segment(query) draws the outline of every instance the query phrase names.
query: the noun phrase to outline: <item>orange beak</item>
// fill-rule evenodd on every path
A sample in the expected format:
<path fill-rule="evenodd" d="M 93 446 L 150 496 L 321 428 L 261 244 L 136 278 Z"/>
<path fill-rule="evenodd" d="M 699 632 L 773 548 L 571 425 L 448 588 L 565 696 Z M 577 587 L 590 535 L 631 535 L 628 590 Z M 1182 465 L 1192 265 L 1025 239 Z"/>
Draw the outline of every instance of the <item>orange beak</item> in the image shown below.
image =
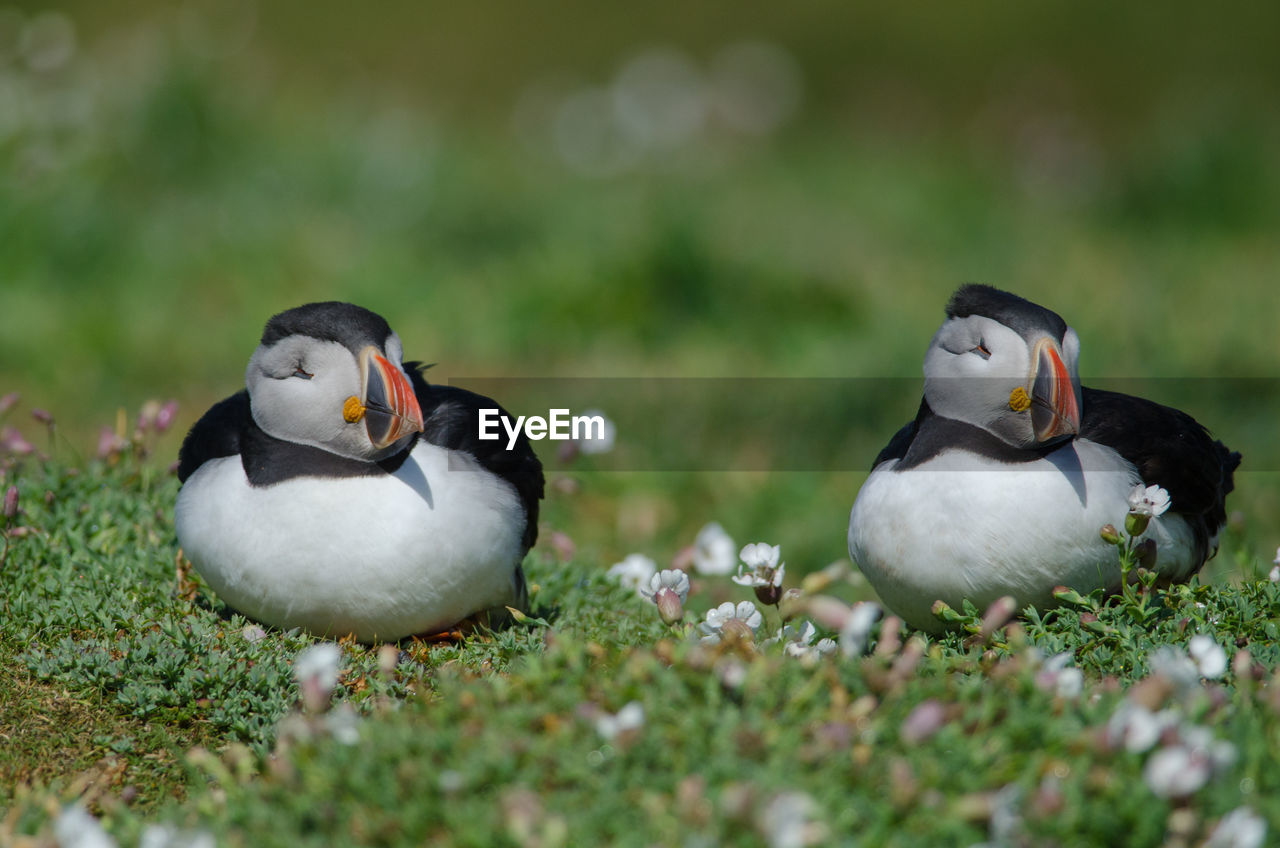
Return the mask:
<path fill-rule="evenodd" d="M 371 442 L 379 450 L 389 447 L 411 434 L 424 431 L 424 424 L 421 410 L 412 386 L 403 371 L 371 346 L 365 348 L 360 355 L 363 377 L 362 402 L 366 429 Z"/>
<path fill-rule="evenodd" d="M 1042 443 L 1060 437 L 1077 435 L 1080 427 L 1080 409 L 1074 382 L 1056 342 L 1048 338 L 1042 338 L 1036 345 L 1034 358 L 1036 365 L 1032 380 L 1031 407 L 1032 424 L 1037 440 Z"/>

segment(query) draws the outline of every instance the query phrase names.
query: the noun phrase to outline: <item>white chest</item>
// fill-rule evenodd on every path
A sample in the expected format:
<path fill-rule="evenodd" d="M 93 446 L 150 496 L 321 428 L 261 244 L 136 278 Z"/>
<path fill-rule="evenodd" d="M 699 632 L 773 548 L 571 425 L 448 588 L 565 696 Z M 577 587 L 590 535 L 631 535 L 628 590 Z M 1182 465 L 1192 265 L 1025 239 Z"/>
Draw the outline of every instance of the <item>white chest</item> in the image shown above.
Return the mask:
<path fill-rule="evenodd" d="M 175 507 L 176 532 L 186 554 L 219 596 L 235 609 L 258 620 L 284 628 L 299 626 L 318 634 L 354 634 L 363 641 L 391 640 L 415 633 L 445 628 L 475 612 L 513 602 L 513 574 L 522 557 L 523 509 L 512 486 L 482 469 L 469 457 L 421 442 L 395 474 L 374 477 L 298 478 L 265 487 L 249 486 L 238 456 L 204 463 L 184 484 Z"/>
<path fill-rule="evenodd" d="M 966 598 L 981 609 L 1003 595 L 1013 595 L 1020 605 L 1051 606 L 1054 586 L 1067 585 L 1086 593 L 1097 587 L 1117 588 L 1120 578 L 1116 548 L 1102 541 L 1098 532 L 1105 523 L 1123 526 L 1128 493 L 1139 478 L 1132 465 L 1109 450 L 1085 440 L 1077 440 L 1045 458 L 1031 463 L 998 466 L 962 451 L 948 453 L 906 471 L 894 472 L 890 462 L 873 471 L 860 491 L 852 511 L 849 532 L 850 554 L 890 609 L 918 628 L 937 631 L 939 623 L 929 611 L 937 598 L 957 608 Z M 1181 518 L 1171 515 L 1153 522 L 1147 533 L 1158 540 L 1161 570 L 1172 573 L 1189 571 L 1190 530 Z"/>

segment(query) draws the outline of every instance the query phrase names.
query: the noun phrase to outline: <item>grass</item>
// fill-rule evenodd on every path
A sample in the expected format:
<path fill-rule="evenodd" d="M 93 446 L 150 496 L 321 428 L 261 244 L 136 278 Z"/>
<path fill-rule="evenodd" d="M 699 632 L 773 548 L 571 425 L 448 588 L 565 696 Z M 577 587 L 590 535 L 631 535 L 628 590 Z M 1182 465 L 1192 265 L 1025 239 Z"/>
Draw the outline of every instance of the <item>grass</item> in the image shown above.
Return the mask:
<path fill-rule="evenodd" d="M 126 846 L 158 822 L 215 833 L 220 844 L 801 844 L 1105 844 L 1123 832 L 1131 845 L 1198 844 L 1227 813 L 1248 806 L 1280 833 L 1280 724 L 1276 677 L 1280 588 L 1265 579 L 1280 532 L 1280 458 L 1274 445 L 1280 158 L 1265 108 L 1172 112 L 1146 125 L 1126 111 L 1122 143 L 1086 108 L 1061 136 L 1054 115 L 975 103 L 956 132 L 848 128 L 829 99 L 820 118 L 755 142 L 704 140 L 655 165 L 601 180 L 574 175 L 550 152 L 490 131 L 439 126 L 397 100 L 356 89 L 308 94 L 192 48 L 166 24 L 148 23 L 122 46 L 90 44 L 58 75 L 3 68 L 25 118 L 0 135 L 1 387 L 25 398 L 0 418 L 43 454 L 1 464 L 0 485 L 21 491 L 0 578 L 0 843 L 48 844 L 61 807 L 79 800 Z M 953 286 L 969 279 L 1010 288 L 1060 311 L 1082 336 L 1084 379 L 1184 406 L 1245 458 L 1222 551 L 1198 583 L 1110 604 L 1083 597 L 984 635 L 979 610 L 954 611 L 961 634 L 937 640 L 878 624 L 865 655 L 800 662 L 775 647 L 703 648 L 603 573 L 633 550 L 669 563 L 710 519 L 739 541 L 781 542 L 793 583 L 846 558 L 843 527 L 868 462 L 919 401 L 919 358 Z M 337 707 L 324 715 L 303 713 L 290 666 L 313 638 L 255 628 L 175 569 L 170 463 L 180 434 L 211 402 L 234 391 L 265 318 L 279 309 L 326 297 L 356 301 L 386 314 L 412 357 L 438 362 L 431 378 L 486 388 L 518 412 L 544 414 L 548 405 L 601 406 L 620 423 L 616 453 L 567 463 L 541 450 L 552 475 L 541 542 L 527 563 L 540 619 L 453 645 L 402 644 L 390 671 L 377 649 L 345 644 Z M 1235 753 L 1186 798 L 1158 797 L 1146 772 L 1197 732 L 1202 727 Z M 91 460 L 101 426 L 128 440 L 135 411 L 150 397 L 180 400 L 179 422 L 138 459 Z M 1181 681 L 1163 646 L 1183 654 L 1193 635 L 1210 635 L 1232 662 L 1221 679 Z M 1118 723 L 1136 703 L 1177 718 L 1149 748 L 1128 751 Z M 726 579 L 698 578 L 686 619 L 745 594 Z M 636 701 L 644 725 L 606 739 L 596 725 Z M 848 602 L 871 596 L 861 583 L 809 587 Z M 1046 658 L 1069 651 L 1082 691 Z M 38 405 L 54 415 L 49 434 L 26 416 Z M 358 716 L 356 745 L 340 729 L 348 707 Z"/>
<path fill-rule="evenodd" d="M 775 829 L 793 827 L 817 841 L 856 834 L 868 844 L 935 845 L 1005 839 L 1007 844 L 1096 844 L 1124 831 L 1132 845 L 1160 845 L 1178 833 L 1200 839 L 1227 813 L 1244 805 L 1280 828 L 1280 704 L 1275 695 L 1280 585 L 1266 580 L 1143 590 L 1113 604 L 1069 594 L 1063 608 L 985 630 L 979 610 L 954 611 L 961 632 L 937 639 L 877 626 L 865 656 L 798 660 L 763 642 L 778 620 L 772 607 L 756 644 L 705 645 L 660 621 L 653 606 L 607 579 L 598 563 L 535 553 L 528 565 L 537 617 L 497 633 L 482 632 L 458 645 L 402 644 L 387 667 L 377 648 L 345 644 L 334 715 L 358 714 L 355 742 L 331 730 L 325 715 L 302 712 L 290 665 L 311 637 L 255 629 L 175 571 L 169 510 L 177 481 L 128 458 L 75 471 L 57 463 L 25 463 L 8 472 L 20 490 L 20 525 L 34 530 L 10 539 L 0 600 L 0 649 L 8 685 L 0 709 L 16 739 L 0 755 L 7 812 L 0 840 L 46 834 L 60 805 L 80 798 L 125 845 L 157 822 L 214 834 L 227 845 L 376 844 L 788 843 Z M 1201 727 L 1232 750 L 1203 787 L 1173 800 L 1153 795 L 1146 769 L 1188 726 Z M 1196 633 L 1206 633 L 1234 659 L 1222 679 L 1181 681 L 1158 650 L 1171 644 L 1179 656 Z M 1183 724 L 1147 749 L 1127 751 L 1115 717 L 1128 702 L 1165 710 Z M 685 623 L 722 598 L 750 597 L 723 577 L 695 578 Z M 598 730 L 599 717 L 641 703 L 644 724 L 609 739 Z M 1083 673 L 1081 690 L 1060 687 L 1046 657 L 1064 652 Z M 553 485 L 549 514 L 570 515 L 577 495 Z M 847 597 L 859 591 L 842 580 L 824 587 L 813 577 L 809 589 Z M 1247 559 L 1239 534 L 1230 534 L 1222 556 Z"/>

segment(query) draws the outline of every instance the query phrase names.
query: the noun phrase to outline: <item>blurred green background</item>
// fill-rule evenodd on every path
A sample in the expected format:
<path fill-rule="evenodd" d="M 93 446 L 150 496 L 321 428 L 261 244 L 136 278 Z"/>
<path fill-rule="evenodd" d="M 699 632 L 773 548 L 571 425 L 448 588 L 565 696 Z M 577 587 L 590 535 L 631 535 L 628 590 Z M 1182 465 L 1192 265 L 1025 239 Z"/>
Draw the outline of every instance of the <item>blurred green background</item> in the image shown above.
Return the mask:
<path fill-rule="evenodd" d="M 60 458 L 92 457 L 98 429 L 151 398 L 178 398 L 182 431 L 213 401 L 234 391 L 267 316 L 311 299 L 348 299 L 383 313 L 402 336 L 408 356 L 438 363 L 432 379 L 531 377 L 914 377 L 949 292 L 966 280 L 1003 286 L 1060 311 L 1082 336 L 1084 378 L 1170 377 L 1159 400 L 1179 402 L 1247 458 L 1234 506 L 1241 562 L 1269 557 L 1280 539 L 1275 391 L 1240 397 L 1280 375 L 1280 50 L 1280 5 L 1173 2 L 1154 7 L 1054 0 L 1035 4 L 656 3 L 638 7 L 585 2 L 375 3 L 209 2 L 15 4 L 0 9 L 0 392 L 21 391 L 25 402 L 2 420 L 44 448 L 27 413 L 39 405 L 58 419 Z M 844 556 L 844 528 L 860 472 L 591 472 L 594 460 L 577 465 L 548 503 L 548 521 L 606 564 L 635 549 L 668 559 L 708 520 L 720 520 L 738 541 L 779 541 L 792 568 L 805 571 Z M 911 386 L 869 415 L 795 413 L 832 442 L 854 433 L 867 462 L 919 402 Z M 771 397 L 719 398 L 745 434 Z M 1243 377 L 1218 394 L 1177 390 Z"/>

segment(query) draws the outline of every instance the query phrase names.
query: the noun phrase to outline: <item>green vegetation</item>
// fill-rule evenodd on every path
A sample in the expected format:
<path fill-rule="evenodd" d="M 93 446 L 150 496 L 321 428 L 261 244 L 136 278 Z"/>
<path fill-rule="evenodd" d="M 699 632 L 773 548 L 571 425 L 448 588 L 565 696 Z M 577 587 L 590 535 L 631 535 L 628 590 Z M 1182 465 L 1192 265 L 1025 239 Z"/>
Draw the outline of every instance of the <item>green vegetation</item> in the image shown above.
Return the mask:
<path fill-rule="evenodd" d="M 559 562 L 545 550 L 529 561 L 535 616 L 500 632 L 480 631 L 458 645 L 408 642 L 391 651 L 345 643 L 336 701 L 327 713 L 302 711 L 290 663 L 313 639 L 294 633 L 267 632 L 223 611 L 206 589 L 175 572 L 168 512 L 176 481 L 129 460 L 76 473 L 57 464 L 19 466 L 20 509 L 5 559 L 0 640 L 8 684 L 2 712 L 22 743 L 3 748 L 0 769 L 10 810 L 0 840 L 49 831 L 54 802 L 82 798 L 126 846 L 156 822 L 217 835 L 220 844 L 493 844 L 541 845 L 711 842 L 808 844 L 841 834 L 872 844 L 925 845 L 960 842 L 1098 844 L 1123 831 L 1132 845 L 1158 845 L 1175 832 L 1196 840 L 1239 806 L 1280 824 L 1280 716 L 1275 669 L 1280 584 L 1265 580 L 1218 586 L 1139 587 L 1112 605 L 1068 593 L 1062 610 L 1031 614 L 1022 622 L 982 621 L 978 611 L 946 611 L 962 630 L 941 640 L 906 634 L 886 620 L 871 631 L 867 656 L 789 656 L 765 638 L 779 620 L 770 606 L 755 641 L 704 644 L 686 630 L 714 600 L 750 597 L 723 577 L 695 577 L 683 625 L 664 627 L 653 605 L 609 580 L 594 561 Z M 817 621 L 837 627 L 847 582 L 833 571 L 807 580 Z M 1196 633 L 1212 640 L 1220 668 L 1188 659 L 1186 646 Z M 1158 764 L 1184 750 L 1205 761 L 1165 775 Z M 551 513 L 571 515 L 577 495 L 553 489 Z M 644 710 L 639 721 L 608 723 L 632 701 Z M 1163 789 L 1186 770 L 1192 789 Z"/>
<path fill-rule="evenodd" d="M 79 799 L 126 846 L 157 822 L 216 834 L 220 844 L 805 844 L 1107 844 L 1198 844 L 1226 814 L 1247 806 L 1280 834 L 1280 585 L 1266 579 L 1280 534 L 1280 451 L 1275 447 L 1280 190 L 1273 9 L 1231 15 L 1176 2 L 1153 32 L 1143 12 L 1056 2 L 984 13 L 990 26 L 968 26 L 975 10 L 769 12 L 748 32 L 709 14 L 622 24 L 576 9 L 593 38 L 531 37 L 527 13 L 437 9 L 429 34 L 404 25 L 407 3 L 355 27 L 333 10 L 258 3 L 256 33 L 240 51 L 240 15 L 188 3 L 181 15 L 79 4 L 75 53 L 52 71 L 21 57 L 0 14 L 0 391 L 23 398 L 0 416 L 0 489 L 20 492 L 0 569 L 0 843 L 48 845 L 60 808 Z M 702 646 L 604 573 L 633 551 L 668 564 L 713 520 L 737 540 L 781 543 L 791 585 L 841 600 L 813 617 L 836 639 L 841 605 L 871 597 L 865 583 L 817 576 L 845 557 L 844 524 L 871 457 L 918 405 L 920 358 L 952 288 L 970 279 L 1009 288 L 1060 311 L 1081 335 L 1085 380 L 1183 406 L 1244 456 L 1221 553 L 1192 586 L 1141 590 L 1116 603 L 1065 595 L 1063 608 L 984 626 L 981 610 L 950 611 L 962 632 L 934 640 L 877 623 L 864 656 L 798 659 L 762 642 L 779 624 L 771 607 L 756 645 Z M 291 664 L 315 639 L 256 628 L 175 567 L 172 462 L 182 433 L 210 403 L 234 391 L 267 316 L 307 300 L 348 299 L 383 313 L 436 381 L 486 387 L 518 413 L 544 414 L 550 405 L 599 406 L 619 421 L 616 452 L 567 462 L 538 446 L 551 473 L 541 540 L 528 562 L 536 610 L 530 621 L 453 644 L 402 643 L 396 653 L 345 643 L 334 708 L 304 713 Z M 585 88 L 607 84 L 637 46 L 671 41 L 705 64 L 725 44 L 766 31 L 797 57 L 806 101 L 794 121 L 761 138 L 712 133 L 618 172 L 593 176 L 571 169 L 518 105 L 563 69 Z M 696 577 L 685 620 L 750 593 L 723 578 Z M 1225 650 L 1227 669 L 1209 681 L 1187 670 L 1187 645 L 1200 633 Z M 172 430 L 135 435 L 136 409 L 168 397 L 180 401 Z M 1183 754 L 1179 775 L 1206 778 L 1183 796 L 1160 767 Z M 644 718 L 629 729 L 603 720 L 635 702 Z M 13 459 L 17 432 L 37 455 Z M 111 459 L 93 460 L 102 427 Z"/>

